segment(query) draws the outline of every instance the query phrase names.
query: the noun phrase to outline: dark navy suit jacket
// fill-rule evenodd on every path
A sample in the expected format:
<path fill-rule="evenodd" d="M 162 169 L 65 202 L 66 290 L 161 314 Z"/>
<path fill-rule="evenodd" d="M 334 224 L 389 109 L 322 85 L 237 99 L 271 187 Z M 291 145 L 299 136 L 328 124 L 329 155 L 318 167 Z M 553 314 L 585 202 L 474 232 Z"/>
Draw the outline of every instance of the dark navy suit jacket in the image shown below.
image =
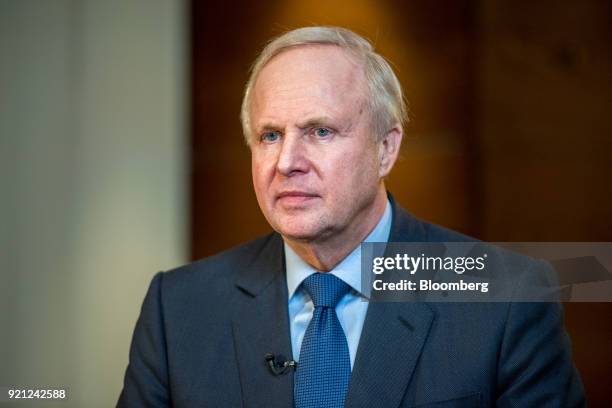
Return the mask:
<path fill-rule="evenodd" d="M 291 407 L 293 403 L 293 372 L 275 377 L 264 360 L 266 352 L 292 356 L 288 317 L 288 299 L 282 238 L 274 233 L 267 236 L 169 272 L 159 273 L 153 278 L 135 328 L 123 390 L 117 405 L 122 407 Z M 370 302 L 349 385 L 346 407 L 575 407 L 584 405 L 582 384 L 572 361 L 568 338 L 564 330 L 562 309 L 558 303 L 466 303 Z M 416 219 L 392 202 L 393 214 L 390 242 L 432 242 L 463 241 L 468 237 Z"/>

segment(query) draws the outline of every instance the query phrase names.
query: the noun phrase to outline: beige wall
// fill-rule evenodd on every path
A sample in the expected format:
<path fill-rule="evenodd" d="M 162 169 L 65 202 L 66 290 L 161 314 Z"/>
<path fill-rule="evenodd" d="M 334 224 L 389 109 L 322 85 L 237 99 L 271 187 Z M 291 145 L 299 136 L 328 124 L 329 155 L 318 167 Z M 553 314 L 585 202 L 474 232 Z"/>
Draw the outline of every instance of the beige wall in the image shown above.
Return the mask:
<path fill-rule="evenodd" d="M 113 1 L 5 1 L 0 1 L 0 282 L 0 385 L 45 386 L 69 386 L 71 399 L 66 406 L 83 407 L 112 406 L 118 396 L 127 359 L 130 336 L 148 283 L 154 272 L 183 263 L 187 259 L 186 196 L 186 57 L 187 53 L 185 5 L 180 1 L 149 0 Z"/>

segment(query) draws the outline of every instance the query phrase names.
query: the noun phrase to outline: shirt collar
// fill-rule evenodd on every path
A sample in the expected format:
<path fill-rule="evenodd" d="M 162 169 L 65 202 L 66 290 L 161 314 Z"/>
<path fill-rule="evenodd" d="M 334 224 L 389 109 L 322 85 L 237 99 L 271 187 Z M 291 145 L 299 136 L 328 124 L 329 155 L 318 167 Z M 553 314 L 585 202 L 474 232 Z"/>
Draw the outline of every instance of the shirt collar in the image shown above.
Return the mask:
<path fill-rule="evenodd" d="M 291 299 L 303 280 L 312 274 L 318 271 L 304 261 L 285 241 L 284 247 L 287 283 L 289 299 Z M 329 272 L 350 285 L 353 290 L 367 297 L 370 294 L 363 294 L 361 290 L 361 245 L 357 245 L 355 249 L 335 267 Z M 388 242 L 391 227 L 392 211 L 390 202 L 387 200 L 385 211 L 377 224 L 363 242 Z"/>

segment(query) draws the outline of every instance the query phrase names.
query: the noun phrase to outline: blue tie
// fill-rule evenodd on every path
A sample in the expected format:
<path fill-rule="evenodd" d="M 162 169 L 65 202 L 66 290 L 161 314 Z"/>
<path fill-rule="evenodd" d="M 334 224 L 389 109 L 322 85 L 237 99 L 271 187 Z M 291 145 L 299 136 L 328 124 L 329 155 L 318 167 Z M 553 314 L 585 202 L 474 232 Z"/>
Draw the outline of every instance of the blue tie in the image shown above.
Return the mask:
<path fill-rule="evenodd" d="M 346 337 L 338 319 L 335 308 L 340 299 L 350 290 L 349 285 L 333 275 L 326 273 L 315 273 L 306 278 L 302 284 L 311 297 L 315 308 L 302 342 L 295 378 L 294 400 L 296 408 L 343 408 L 351 372 L 349 351 Z"/>

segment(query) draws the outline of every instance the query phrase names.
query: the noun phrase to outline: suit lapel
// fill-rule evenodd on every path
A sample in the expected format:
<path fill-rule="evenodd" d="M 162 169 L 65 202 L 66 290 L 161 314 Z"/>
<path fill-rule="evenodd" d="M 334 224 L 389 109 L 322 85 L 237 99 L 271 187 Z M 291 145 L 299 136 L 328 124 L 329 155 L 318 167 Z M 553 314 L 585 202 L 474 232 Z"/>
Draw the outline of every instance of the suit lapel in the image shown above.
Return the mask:
<path fill-rule="evenodd" d="M 390 408 L 399 406 L 408 385 L 434 318 L 434 313 L 427 305 L 415 302 L 401 303 L 370 302 L 349 386 L 346 407 L 383 407 Z"/>
<path fill-rule="evenodd" d="M 404 396 L 434 319 L 436 315 L 427 304 L 419 302 L 384 302 L 373 299 L 369 305 L 360 340 L 347 396 L 346 407 L 366 406 L 371 407 L 398 407 Z M 427 234 L 422 224 L 397 205 L 391 195 L 389 196 L 393 209 L 393 218 L 389 242 L 427 242 Z"/>
<path fill-rule="evenodd" d="M 287 294 L 282 239 L 277 234 L 273 234 L 265 246 L 250 265 L 241 275 L 235 284 L 241 293 L 235 297 L 237 301 L 232 326 L 237 365 L 239 369 L 244 405 L 259 407 L 287 407 L 293 405 L 293 372 L 276 376 L 272 374 L 264 358 L 267 352 L 284 356 L 290 360 L 292 356 L 288 317 Z"/>

